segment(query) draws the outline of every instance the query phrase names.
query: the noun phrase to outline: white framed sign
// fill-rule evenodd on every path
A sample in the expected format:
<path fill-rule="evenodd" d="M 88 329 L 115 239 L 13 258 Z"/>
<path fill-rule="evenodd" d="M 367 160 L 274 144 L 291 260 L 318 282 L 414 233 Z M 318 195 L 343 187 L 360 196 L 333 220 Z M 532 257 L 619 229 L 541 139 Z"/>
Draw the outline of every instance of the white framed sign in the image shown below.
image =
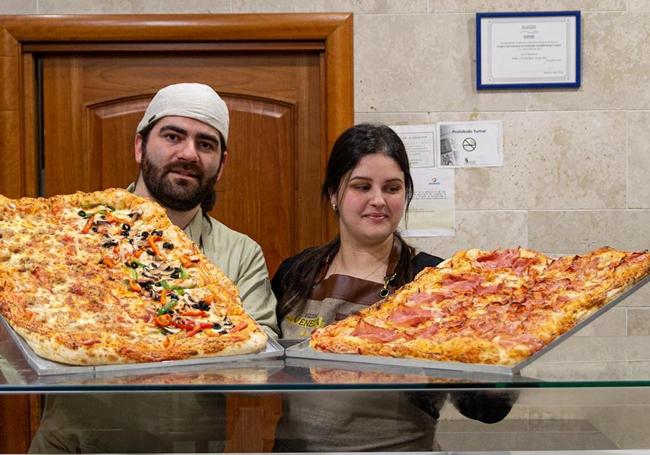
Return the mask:
<path fill-rule="evenodd" d="M 476 13 L 477 79 L 477 89 L 549 88 L 556 87 L 579 87 L 581 83 L 581 63 L 580 59 L 581 39 L 581 11 L 566 11 L 564 12 L 536 12 Z"/>

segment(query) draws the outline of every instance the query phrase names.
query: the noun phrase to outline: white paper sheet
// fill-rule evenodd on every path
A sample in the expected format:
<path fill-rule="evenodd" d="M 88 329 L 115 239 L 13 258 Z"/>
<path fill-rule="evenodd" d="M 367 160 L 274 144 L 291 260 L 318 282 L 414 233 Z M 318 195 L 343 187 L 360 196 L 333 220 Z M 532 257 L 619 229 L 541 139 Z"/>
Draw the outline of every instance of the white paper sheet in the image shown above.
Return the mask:
<path fill-rule="evenodd" d="M 503 165 L 503 128 L 501 120 L 493 121 L 438 122 L 438 149 L 436 153 L 436 162 L 438 167 L 443 168 L 468 167 L 487 167 Z"/>
<path fill-rule="evenodd" d="M 403 236 L 420 237 L 443 236 L 453 236 L 455 232 L 455 201 L 454 196 L 455 174 L 453 169 L 436 169 L 435 164 L 435 125 L 425 124 L 423 125 L 406 125 L 392 126 L 404 143 L 409 157 L 411 172 L 414 184 L 414 196 L 408 211 L 400 226 L 400 231 Z"/>

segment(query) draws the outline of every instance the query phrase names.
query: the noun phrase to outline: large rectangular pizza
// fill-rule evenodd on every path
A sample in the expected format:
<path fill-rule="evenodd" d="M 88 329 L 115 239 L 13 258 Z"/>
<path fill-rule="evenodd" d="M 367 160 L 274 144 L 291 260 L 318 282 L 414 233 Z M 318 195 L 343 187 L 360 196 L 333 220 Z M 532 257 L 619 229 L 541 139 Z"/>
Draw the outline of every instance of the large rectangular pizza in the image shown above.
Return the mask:
<path fill-rule="evenodd" d="M 510 366 L 525 360 L 648 276 L 650 272 L 650 256 L 648 252 L 626 252 L 604 247 L 583 255 L 567 256 L 553 259 L 535 251 L 523 248 L 488 251 L 473 249 L 461 251 L 437 267 L 423 270 L 415 279 L 384 300 L 345 319 L 313 332 L 310 342 L 312 348 L 324 352 L 398 357 L 441 361 Z"/>
<path fill-rule="evenodd" d="M 192 241 L 167 218 L 165 210 L 156 203 L 119 189 L 110 189 L 105 191 L 56 196 L 51 198 L 25 198 L 13 200 L 0 195 L 0 313 L 37 354 L 50 360 L 75 365 L 92 365 L 181 360 L 202 357 L 253 353 L 265 349 L 267 338 L 263 330 L 243 309 L 236 286 L 216 266 L 209 262 Z"/>

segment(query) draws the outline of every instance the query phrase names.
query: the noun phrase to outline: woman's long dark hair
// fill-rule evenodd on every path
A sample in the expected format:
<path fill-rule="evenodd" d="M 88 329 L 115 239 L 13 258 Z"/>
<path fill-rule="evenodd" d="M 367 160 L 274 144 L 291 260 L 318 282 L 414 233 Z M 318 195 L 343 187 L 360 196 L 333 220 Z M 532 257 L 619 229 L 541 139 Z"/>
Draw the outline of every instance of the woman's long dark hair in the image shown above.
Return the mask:
<path fill-rule="evenodd" d="M 408 157 L 403 143 L 397 134 L 387 126 L 378 124 L 359 124 L 343 132 L 336 141 L 332 149 L 328 162 L 325 180 L 322 189 L 322 197 L 329 202 L 330 196 L 337 193 L 346 174 L 355 168 L 364 156 L 380 153 L 392 158 L 398 165 L 404 174 L 407 210 L 413 196 L 413 182 L 410 171 Z M 304 305 L 320 272 L 327 262 L 333 258 L 340 248 L 340 239 L 337 235 L 335 239 L 321 246 L 308 249 L 299 255 L 287 272 L 281 285 L 283 292 L 278 307 L 278 316 L 280 320 L 292 310 Z M 395 277 L 389 284 L 393 287 L 398 287 L 412 280 L 415 275 L 411 266 L 415 251 L 395 232 L 397 239 L 401 244 L 401 252 L 395 271 Z"/>

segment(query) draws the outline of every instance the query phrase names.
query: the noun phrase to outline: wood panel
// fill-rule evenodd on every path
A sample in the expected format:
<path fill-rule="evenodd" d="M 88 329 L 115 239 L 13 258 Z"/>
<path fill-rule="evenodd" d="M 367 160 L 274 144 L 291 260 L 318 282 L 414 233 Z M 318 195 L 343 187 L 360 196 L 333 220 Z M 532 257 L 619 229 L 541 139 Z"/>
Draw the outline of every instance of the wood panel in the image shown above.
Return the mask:
<path fill-rule="evenodd" d="M 244 452 L 271 452 L 275 441 L 275 429 L 282 413 L 281 396 L 275 394 L 262 396 L 237 394 L 233 394 L 228 397 L 227 406 L 227 438 L 225 452 L 237 453 Z"/>
<path fill-rule="evenodd" d="M 14 395 L 0 396 L 0 452 L 5 453 L 27 453 L 31 439 L 31 428 L 32 404 L 27 396 Z"/>

